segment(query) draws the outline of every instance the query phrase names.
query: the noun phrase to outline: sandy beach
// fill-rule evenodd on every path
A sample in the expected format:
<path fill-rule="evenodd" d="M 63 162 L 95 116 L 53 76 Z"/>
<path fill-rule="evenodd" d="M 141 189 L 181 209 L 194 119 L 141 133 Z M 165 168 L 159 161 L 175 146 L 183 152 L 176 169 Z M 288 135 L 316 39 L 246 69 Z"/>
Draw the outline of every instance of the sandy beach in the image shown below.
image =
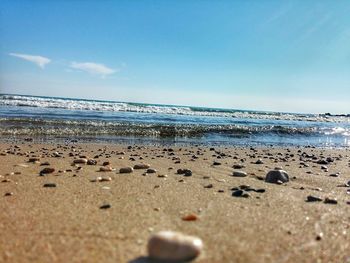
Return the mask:
<path fill-rule="evenodd" d="M 147 256 L 147 241 L 151 234 L 163 230 L 172 230 L 200 237 L 204 244 L 203 252 L 194 262 L 349 262 L 350 235 L 349 198 L 346 185 L 350 178 L 349 170 L 350 160 L 348 149 L 287 148 L 214 147 L 190 146 L 176 147 L 73 143 L 65 144 L 23 142 L 0 144 L 0 195 L 0 262 L 152 262 Z M 264 182 L 265 174 L 276 167 L 282 167 L 289 175 L 290 181 L 281 185 Z M 118 169 L 143 163 L 151 166 L 156 173 L 146 173 L 146 169 L 138 169 L 130 173 L 120 174 Z M 97 165 L 71 164 L 78 158 L 95 159 Z M 248 197 L 236 197 L 231 194 L 239 188 L 246 189 L 248 185 L 251 190 L 246 191 Z M 177 173 L 177 169 L 190 169 L 193 176 L 185 176 Z M 247 177 L 232 177 L 234 170 L 246 171 Z M 40 171 L 47 167 L 56 169 L 52 173 L 40 175 Z M 190 214 L 197 215 L 197 220 L 185 222 L 184 217 Z M 308 195 L 322 199 L 322 201 L 306 202 Z M 100 171 L 100 167 L 112 167 L 112 172 Z M 233 169 L 236 164 L 244 165 L 241 169 Z M 325 202 L 326 197 L 330 199 L 329 203 Z M 328 158 L 328 164 L 322 164 Z"/>

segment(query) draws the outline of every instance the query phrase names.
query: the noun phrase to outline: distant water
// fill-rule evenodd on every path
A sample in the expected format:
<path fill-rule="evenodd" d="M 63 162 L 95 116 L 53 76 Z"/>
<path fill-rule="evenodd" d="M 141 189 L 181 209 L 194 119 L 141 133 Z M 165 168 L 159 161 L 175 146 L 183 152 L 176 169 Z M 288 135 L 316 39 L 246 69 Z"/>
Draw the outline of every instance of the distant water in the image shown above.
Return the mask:
<path fill-rule="evenodd" d="M 39 138 L 54 138 L 87 139 L 98 141 L 138 141 L 160 143 L 188 143 L 214 145 L 288 145 L 301 146 L 309 145 L 321 147 L 341 147 L 350 146 L 350 117 L 342 116 L 337 116 L 272 112 L 180 106 L 120 102 L 63 98 L 0 94 L 0 134 L 2 138 L 32 137 Z"/>

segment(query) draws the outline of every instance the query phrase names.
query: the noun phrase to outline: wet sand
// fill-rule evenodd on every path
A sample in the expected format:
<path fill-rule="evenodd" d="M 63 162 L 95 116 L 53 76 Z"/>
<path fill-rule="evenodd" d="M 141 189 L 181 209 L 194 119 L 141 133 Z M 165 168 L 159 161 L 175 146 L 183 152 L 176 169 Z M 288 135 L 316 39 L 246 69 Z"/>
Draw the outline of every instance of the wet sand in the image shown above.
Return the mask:
<path fill-rule="evenodd" d="M 187 146 L 179 147 L 89 144 L 37 144 L 32 142 L 0 143 L 0 262 L 152 262 L 147 256 L 147 241 L 151 234 L 163 230 L 173 230 L 200 237 L 204 244 L 204 251 L 194 262 L 350 262 L 350 196 L 346 185 L 350 178 L 350 149 L 217 147 Z M 289 175 L 290 181 L 281 185 L 264 182 L 265 174 L 276 167 L 282 167 Z M 147 162 L 157 173 L 145 173 L 145 169 L 135 170 L 131 173 L 119 174 L 119 168 Z M 247 185 L 256 190 L 264 188 L 265 192 L 247 191 L 248 197 L 233 197 L 231 188 Z M 80 156 L 97 160 L 97 165 L 77 164 L 72 167 L 72 162 Z M 108 161 L 114 170 L 110 172 L 100 172 L 103 163 Z M 192 176 L 177 175 L 177 169 L 191 169 Z M 247 172 L 247 177 L 232 177 L 234 170 L 241 170 Z M 185 222 L 182 218 L 189 214 L 195 214 L 199 219 Z M 40 171 L 47 167 L 55 168 L 54 172 L 40 176 Z M 309 195 L 323 199 L 318 202 L 305 202 Z M 337 204 L 324 203 L 326 197 L 337 200 Z M 233 164 L 244 164 L 244 168 L 234 169 Z M 330 162 L 326 164 L 316 163 L 327 158 Z M 34 157 L 40 158 L 38 162 L 27 162 Z M 255 164 L 258 159 L 262 160 L 263 164 Z M 98 176 L 107 180 L 100 183 Z"/>

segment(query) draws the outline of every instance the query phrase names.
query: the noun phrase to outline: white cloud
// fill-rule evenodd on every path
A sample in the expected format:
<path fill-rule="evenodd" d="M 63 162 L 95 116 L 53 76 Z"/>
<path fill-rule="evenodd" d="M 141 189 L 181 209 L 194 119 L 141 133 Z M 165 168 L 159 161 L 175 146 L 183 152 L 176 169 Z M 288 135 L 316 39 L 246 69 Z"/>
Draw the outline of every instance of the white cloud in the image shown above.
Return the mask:
<path fill-rule="evenodd" d="M 51 62 L 51 60 L 45 57 L 41 56 L 37 56 L 25 54 L 11 53 L 9 53 L 9 55 L 20 58 L 33 63 L 37 65 L 38 66 L 43 69 L 46 65 L 47 64 Z"/>
<path fill-rule="evenodd" d="M 77 63 L 79 62 L 72 62 L 70 65 L 71 68 L 76 69 L 87 72 L 88 73 L 96 75 L 100 75 L 100 76 L 104 77 L 107 75 L 113 74 L 119 70 L 112 69 L 102 64 L 95 63 L 91 62 Z"/>

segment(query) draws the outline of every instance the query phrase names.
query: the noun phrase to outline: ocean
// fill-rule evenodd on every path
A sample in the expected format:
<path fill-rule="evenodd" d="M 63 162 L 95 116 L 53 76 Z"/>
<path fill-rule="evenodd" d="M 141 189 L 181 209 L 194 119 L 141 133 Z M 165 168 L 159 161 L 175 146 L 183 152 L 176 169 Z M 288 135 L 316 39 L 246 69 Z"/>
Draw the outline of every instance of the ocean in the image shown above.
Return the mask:
<path fill-rule="evenodd" d="M 166 144 L 235 145 L 266 146 L 304 146 L 327 147 L 350 147 L 350 115 L 344 115 L 335 116 L 328 114 L 303 114 L 227 109 L 151 104 L 66 98 L 0 94 L 0 135 L 2 139 L 31 138 L 38 140 L 84 140 L 88 141 Z"/>

